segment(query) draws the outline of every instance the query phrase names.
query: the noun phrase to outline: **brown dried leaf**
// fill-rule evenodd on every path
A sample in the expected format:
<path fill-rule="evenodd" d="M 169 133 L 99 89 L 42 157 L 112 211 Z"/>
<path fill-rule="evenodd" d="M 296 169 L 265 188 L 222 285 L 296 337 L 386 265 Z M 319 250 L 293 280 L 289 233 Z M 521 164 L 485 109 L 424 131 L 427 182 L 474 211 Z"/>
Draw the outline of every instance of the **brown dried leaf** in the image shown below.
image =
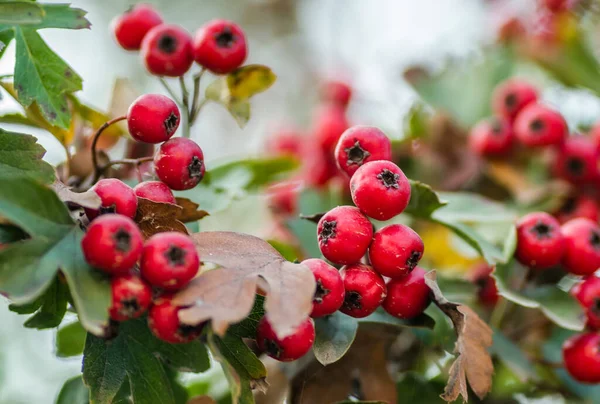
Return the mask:
<path fill-rule="evenodd" d="M 199 220 L 209 215 L 209 213 L 203 210 L 198 210 L 199 205 L 189 199 L 185 198 L 177 197 L 176 200 L 177 205 L 183 208 L 178 217 L 178 220 L 184 223 L 195 221 Z"/>
<path fill-rule="evenodd" d="M 146 239 L 158 233 L 173 231 L 188 234 L 187 228 L 178 218 L 183 210 L 180 206 L 168 203 L 158 203 L 145 198 L 138 197 L 138 205 L 135 220 Z"/>
<path fill-rule="evenodd" d="M 98 209 L 101 205 L 101 200 L 99 196 L 91 189 L 85 192 L 79 193 L 74 192 L 62 182 L 58 180 L 55 180 L 51 187 L 58 196 L 60 200 L 66 203 L 72 203 L 82 207 L 94 209 Z"/>
<path fill-rule="evenodd" d="M 493 370 L 492 360 L 488 350 L 492 343 L 492 330 L 473 310 L 466 306 L 450 302 L 444 297 L 436 281 L 436 271 L 431 271 L 425 275 L 425 282 L 431 290 L 432 297 L 435 303 L 451 320 L 457 334 L 457 339 L 455 350 L 458 356 L 450 368 L 448 382 L 444 392 L 441 396 L 447 402 L 455 401 L 460 394 L 464 401 L 468 402 L 468 388 L 467 383 L 479 398 L 483 399 L 491 389 Z"/>
<path fill-rule="evenodd" d="M 187 404 L 215 404 L 217 403 L 214 399 L 209 396 L 197 396 L 187 401 Z"/>
<path fill-rule="evenodd" d="M 195 242 L 202 261 L 219 265 L 222 268 L 206 271 L 196 278 L 182 291 L 175 296 L 175 304 L 191 307 L 179 311 L 180 321 L 189 324 L 198 324 L 207 320 L 212 320 L 212 327 L 216 334 L 223 336 L 229 325 L 238 322 L 247 317 L 253 305 L 256 290 L 260 287 L 267 292 L 265 307 L 266 313 L 277 334 L 282 338 L 291 334 L 302 321 L 307 318 L 311 310 L 313 296 L 316 286 L 312 273 L 305 265 L 289 263 L 269 244 L 262 239 L 249 235 L 231 232 L 204 232 L 191 235 Z"/>

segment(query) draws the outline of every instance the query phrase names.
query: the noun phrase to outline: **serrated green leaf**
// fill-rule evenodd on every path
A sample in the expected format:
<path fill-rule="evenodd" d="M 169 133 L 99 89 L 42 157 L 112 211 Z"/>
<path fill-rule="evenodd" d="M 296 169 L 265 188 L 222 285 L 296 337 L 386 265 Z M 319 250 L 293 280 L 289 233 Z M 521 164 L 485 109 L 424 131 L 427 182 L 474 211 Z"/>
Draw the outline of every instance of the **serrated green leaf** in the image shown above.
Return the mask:
<path fill-rule="evenodd" d="M 41 295 L 37 298 L 31 302 L 19 305 L 13 303 L 8 306 L 9 310 L 18 314 L 32 314 L 36 312 L 41 306 L 44 301 L 44 295 Z"/>
<path fill-rule="evenodd" d="M 264 304 L 265 299 L 264 296 L 256 295 L 253 307 L 250 313 L 247 318 L 240 322 L 231 326 L 228 331 L 230 333 L 241 338 L 247 338 L 254 339 L 256 336 L 256 332 L 257 326 L 259 322 L 265 315 Z"/>
<path fill-rule="evenodd" d="M 67 285 L 61 281 L 57 279 L 51 285 L 45 292 L 43 301 L 40 310 L 38 311 L 23 324 L 27 328 L 45 329 L 57 327 L 61 322 L 66 312 L 68 302 L 69 294 Z"/>
<path fill-rule="evenodd" d="M 64 384 L 58 396 L 55 404 L 89 404 L 89 392 L 88 388 L 84 385 L 83 380 L 81 375 L 79 375 L 67 380 Z"/>
<path fill-rule="evenodd" d="M 33 136 L 29 135 L 10 132 L 0 129 L 0 177 L 15 178 L 28 177 L 45 184 L 48 184 L 54 181 L 55 175 L 53 167 L 41 159 L 46 151 L 42 146 L 37 143 L 37 139 Z"/>
<path fill-rule="evenodd" d="M 9 113 L 0 116 L 0 123 L 15 124 L 26 125 L 31 126 L 38 127 L 35 123 L 21 113 Z"/>
<path fill-rule="evenodd" d="M 74 8 L 69 4 L 39 4 L 44 13 L 42 21 L 38 23 L 27 25 L 28 28 L 37 29 L 51 28 L 74 29 L 86 29 L 90 28 L 91 24 L 85 17 L 87 13 L 86 11 L 78 8 Z"/>
<path fill-rule="evenodd" d="M 0 25 L 10 25 L 33 24 L 40 24 L 43 20 L 44 11 L 38 4 L 27 2 L 9 1 L 11 2 L 0 2 Z"/>
<path fill-rule="evenodd" d="M 82 90 L 82 80 L 68 64 L 53 52 L 34 29 L 17 27 L 15 31 L 16 43 L 17 44 L 14 83 L 19 102 L 25 107 L 29 107 L 34 102 L 38 105 L 45 119 L 52 124 L 64 128 L 68 128 L 70 121 L 70 114 L 67 102 L 66 94 Z"/>
<path fill-rule="evenodd" d="M 62 358 L 70 357 L 79 355 L 83 353 L 87 332 L 82 326 L 80 322 L 76 321 L 59 328 L 56 335 L 55 344 L 56 356 Z"/>
<path fill-rule="evenodd" d="M 411 188 L 411 199 L 405 211 L 408 214 L 420 218 L 428 218 L 437 210 L 445 206 L 448 203 L 438 196 L 429 185 L 416 181 L 410 180 Z"/>

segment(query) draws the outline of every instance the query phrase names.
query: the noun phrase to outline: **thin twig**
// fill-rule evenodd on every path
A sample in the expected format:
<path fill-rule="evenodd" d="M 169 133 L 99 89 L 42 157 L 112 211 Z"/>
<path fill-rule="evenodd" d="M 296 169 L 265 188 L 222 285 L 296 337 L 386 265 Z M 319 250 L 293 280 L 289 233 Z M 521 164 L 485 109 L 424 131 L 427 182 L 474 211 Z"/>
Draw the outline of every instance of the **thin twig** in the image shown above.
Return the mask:
<path fill-rule="evenodd" d="M 197 106 L 192 115 L 194 121 L 196 120 L 199 114 L 202 109 L 210 100 L 206 98 L 204 98 Z"/>
<path fill-rule="evenodd" d="M 183 113 L 185 117 L 185 124 L 183 127 L 183 137 L 190 138 L 190 129 L 191 123 L 190 118 L 189 97 L 189 93 L 186 86 L 183 76 L 180 76 L 179 79 L 182 95 L 182 105 Z"/>
<path fill-rule="evenodd" d="M 159 80 L 160 82 L 167 91 L 171 97 L 176 103 L 181 105 L 182 103 L 179 99 L 175 93 L 170 87 L 166 81 L 163 77 L 159 77 Z"/>
<path fill-rule="evenodd" d="M 198 104 L 200 93 L 200 83 L 203 76 L 206 70 L 205 68 L 201 68 L 203 69 L 193 77 L 193 85 L 192 105 L 190 111 L 190 127 L 195 123 L 196 115 L 196 109 Z"/>
<path fill-rule="evenodd" d="M 103 131 L 111 125 L 118 122 L 127 119 L 126 114 L 115 118 L 106 122 L 99 128 L 94 136 L 91 148 L 92 160 L 94 168 L 94 178 L 93 183 L 96 183 L 100 177 L 101 173 L 100 166 L 99 168 L 98 161 L 97 152 L 96 150 L 98 141 Z"/>

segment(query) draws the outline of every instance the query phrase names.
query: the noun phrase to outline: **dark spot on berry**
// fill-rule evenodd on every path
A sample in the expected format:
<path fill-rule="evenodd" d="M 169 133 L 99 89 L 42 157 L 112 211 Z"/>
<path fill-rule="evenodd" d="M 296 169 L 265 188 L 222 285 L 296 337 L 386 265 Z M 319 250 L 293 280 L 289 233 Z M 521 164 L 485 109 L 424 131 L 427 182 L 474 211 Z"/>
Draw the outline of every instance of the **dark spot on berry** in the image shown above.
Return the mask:
<path fill-rule="evenodd" d="M 326 244 L 329 240 L 336 237 L 336 230 L 337 222 L 335 221 L 324 221 L 322 227 L 322 228 L 319 234 L 319 237 L 322 242 Z"/>
<path fill-rule="evenodd" d="M 377 175 L 377 179 L 378 179 L 382 182 L 385 187 L 389 189 L 390 188 L 398 189 L 399 187 L 398 180 L 399 182 L 400 176 L 400 175 L 391 171 L 387 169 L 383 169 L 382 172 Z"/>
<path fill-rule="evenodd" d="M 345 149 L 344 150 L 348 157 L 347 164 L 349 166 L 353 164 L 359 165 L 359 166 L 363 164 L 364 160 L 370 156 L 371 154 L 366 150 L 361 147 L 358 139 L 353 146 Z"/>
<path fill-rule="evenodd" d="M 203 325 L 202 323 L 198 325 L 194 325 L 184 324 L 180 323 L 177 329 L 177 335 L 180 339 L 184 340 L 188 340 L 190 336 L 194 336 L 198 334 L 202 331 Z"/>
<path fill-rule="evenodd" d="M 543 121 L 539 118 L 534 120 L 530 123 L 529 127 L 532 132 L 539 132 L 544 129 L 545 126 Z"/>
<path fill-rule="evenodd" d="M 199 158 L 197 156 L 193 156 L 191 162 L 188 166 L 188 171 L 190 178 L 197 178 L 202 179 L 203 175 L 202 169 L 203 167 L 203 161 Z"/>
<path fill-rule="evenodd" d="M 598 232 L 594 231 L 592 231 L 589 240 L 590 244 L 594 249 L 599 250 L 600 250 L 600 235 Z"/>
<path fill-rule="evenodd" d="M 175 266 L 180 265 L 184 265 L 185 261 L 186 251 L 178 246 L 170 246 L 168 250 L 164 254 L 170 265 Z"/>
<path fill-rule="evenodd" d="M 274 341 L 270 339 L 265 339 L 265 349 L 269 356 L 276 358 L 279 358 L 281 355 L 281 349 L 279 345 Z"/>
<path fill-rule="evenodd" d="M 165 129 L 168 135 L 171 135 L 176 129 L 178 125 L 179 121 L 179 119 L 177 115 L 173 112 L 172 111 L 165 121 L 163 123 Z"/>
<path fill-rule="evenodd" d="M 502 126 L 501 122 L 497 119 L 492 119 L 490 123 L 491 129 L 492 134 L 496 135 L 500 135 L 502 132 L 503 127 Z"/>
<path fill-rule="evenodd" d="M 326 289 L 323 285 L 320 279 L 317 282 L 316 290 L 313 298 L 313 302 L 319 304 L 323 302 L 324 297 L 328 295 L 330 292 L 330 290 Z"/>
<path fill-rule="evenodd" d="M 536 235 L 538 239 L 547 239 L 552 237 L 553 235 L 553 227 L 541 221 L 539 221 L 531 228 L 531 232 L 535 234 Z"/>
<path fill-rule="evenodd" d="M 575 211 L 577 205 L 576 202 L 576 198 L 574 197 L 569 197 L 564 203 L 562 207 L 561 208 L 561 212 L 566 213 L 571 213 Z"/>
<path fill-rule="evenodd" d="M 231 30 L 230 26 L 225 26 L 221 32 L 215 35 L 215 41 L 218 47 L 223 48 L 228 48 L 232 47 L 235 42 L 236 37 Z"/>
<path fill-rule="evenodd" d="M 361 294 L 355 291 L 346 291 L 343 305 L 344 309 L 349 310 L 361 309 L 363 307 L 362 306 L 361 302 L 362 298 Z"/>
<path fill-rule="evenodd" d="M 488 278 L 486 277 L 480 277 L 475 280 L 474 283 L 479 291 L 483 289 L 487 286 L 488 280 Z"/>
<path fill-rule="evenodd" d="M 509 93 L 511 94 L 506 95 L 504 102 L 506 107 L 510 109 L 511 109 L 516 106 L 517 102 L 517 95 L 513 93 Z"/>
<path fill-rule="evenodd" d="M 101 206 L 98 211 L 99 211 L 99 215 L 114 213 L 116 213 L 116 205 L 114 204 L 107 206 Z"/>
<path fill-rule="evenodd" d="M 566 164 L 566 168 L 568 172 L 572 175 L 576 176 L 580 176 L 584 174 L 585 168 L 585 164 L 583 160 L 579 158 L 575 157 L 572 157 L 567 159 Z"/>
<path fill-rule="evenodd" d="M 137 299 L 135 298 L 129 298 L 131 299 L 126 299 L 121 301 L 122 308 L 119 311 L 120 314 L 126 317 L 131 318 L 135 316 L 140 310 L 141 308 Z"/>
<path fill-rule="evenodd" d="M 418 251 L 412 251 L 409 258 L 407 259 L 406 264 L 410 272 L 411 271 L 412 271 L 418 263 L 420 261 L 422 253 Z"/>
<path fill-rule="evenodd" d="M 169 54 L 174 53 L 177 49 L 177 39 L 171 35 L 168 34 L 162 35 L 158 41 L 158 49 L 165 53 Z"/>
<path fill-rule="evenodd" d="M 590 310 L 594 315 L 599 316 L 600 316 L 600 297 L 596 297 L 593 302 L 591 306 L 590 305 Z"/>
<path fill-rule="evenodd" d="M 128 252 L 131 247 L 131 236 L 129 232 L 124 229 L 120 228 L 113 236 L 113 241 L 114 239 L 116 250 L 123 252 Z"/>

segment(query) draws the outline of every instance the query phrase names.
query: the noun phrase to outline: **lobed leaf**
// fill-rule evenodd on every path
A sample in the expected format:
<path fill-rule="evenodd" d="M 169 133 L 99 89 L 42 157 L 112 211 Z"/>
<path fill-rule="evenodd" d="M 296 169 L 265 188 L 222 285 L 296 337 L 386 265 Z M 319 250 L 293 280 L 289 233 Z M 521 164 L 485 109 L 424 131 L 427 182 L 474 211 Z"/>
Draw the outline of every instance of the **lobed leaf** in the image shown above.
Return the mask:
<path fill-rule="evenodd" d="M 53 167 L 42 159 L 46 152 L 44 148 L 37 143 L 37 139 L 34 136 L 6 131 L 0 128 L 0 177 L 9 178 L 30 178 L 42 183 L 48 184 L 52 182 L 55 176 Z"/>
<path fill-rule="evenodd" d="M 145 239 L 162 232 L 179 232 L 184 234 L 188 234 L 187 229 L 183 223 L 177 219 L 183 214 L 183 208 L 177 205 L 169 203 L 160 203 L 144 198 L 138 197 L 138 205 L 135 220 Z"/>

